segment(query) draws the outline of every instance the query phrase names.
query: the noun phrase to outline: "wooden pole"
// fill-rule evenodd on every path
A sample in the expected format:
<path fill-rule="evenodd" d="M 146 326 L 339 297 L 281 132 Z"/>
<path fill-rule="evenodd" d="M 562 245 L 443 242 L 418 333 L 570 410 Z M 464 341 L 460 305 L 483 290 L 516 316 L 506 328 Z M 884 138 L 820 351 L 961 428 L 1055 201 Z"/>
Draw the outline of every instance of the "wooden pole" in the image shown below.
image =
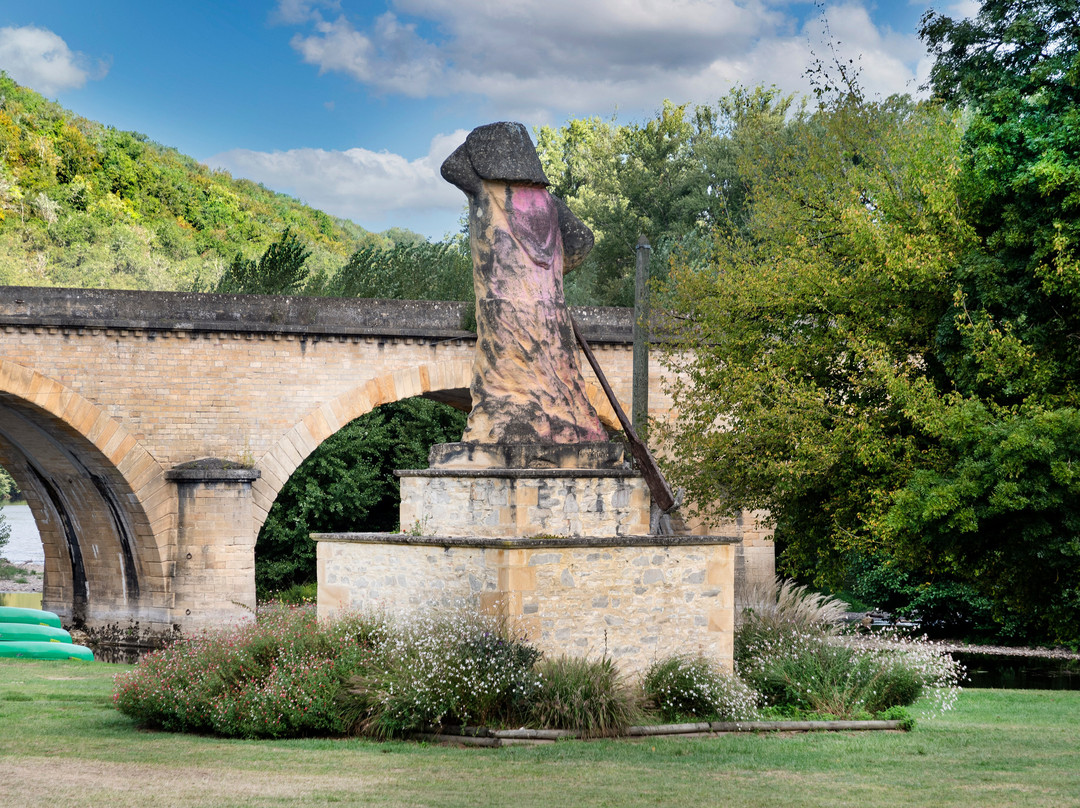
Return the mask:
<path fill-rule="evenodd" d="M 633 376 L 631 410 L 633 426 L 638 433 L 646 432 L 648 418 L 649 378 L 650 307 L 648 281 L 651 248 L 645 236 L 641 234 L 636 247 L 636 265 L 633 337 Z"/>
<path fill-rule="evenodd" d="M 648 449 L 638 437 L 632 423 L 623 410 L 597 360 L 571 314 L 570 320 L 575 335 L 588 361 L 610 402 L 629 442 L 632 454 L 649 488 L 654 502 L 662 512 L 667 513 L 675 507 L 676 501 L 673 492 Z"/>

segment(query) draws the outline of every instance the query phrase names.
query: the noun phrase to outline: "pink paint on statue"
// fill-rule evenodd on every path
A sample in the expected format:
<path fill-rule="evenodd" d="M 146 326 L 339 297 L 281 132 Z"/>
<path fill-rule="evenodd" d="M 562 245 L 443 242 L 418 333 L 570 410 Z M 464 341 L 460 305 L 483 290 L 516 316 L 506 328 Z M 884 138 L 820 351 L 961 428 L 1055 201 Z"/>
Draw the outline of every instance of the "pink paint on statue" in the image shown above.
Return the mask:
<path fill-rule="evenodd" d="M 561 219 L 570 220 L 579 243 L 585 233 L 588 242 L 574 254 L 579 261 L 591 244 L 591 233 L 537 181 L 512 181 L 476 175 L 467 143 L 444 163 L 444 175 L 464 190 L 470 199 L 470 244 L 473 257 L 478 341 L 471 390 L 473 406 L 463 440 L 484 443 L 581 443 L 607 440 L 607 434 L 588 400 L 577 358 L 577 347 L 565 302 L 562 276 L 566 260 Z M 501 124 L 479 129 L 486 135 L 508 136 L 524 149 L 527 139 L 522 126 Z M 477 159 L 487 161 L 486 140 Z M 542 176 L 537 160 L 535 170 Z"/>

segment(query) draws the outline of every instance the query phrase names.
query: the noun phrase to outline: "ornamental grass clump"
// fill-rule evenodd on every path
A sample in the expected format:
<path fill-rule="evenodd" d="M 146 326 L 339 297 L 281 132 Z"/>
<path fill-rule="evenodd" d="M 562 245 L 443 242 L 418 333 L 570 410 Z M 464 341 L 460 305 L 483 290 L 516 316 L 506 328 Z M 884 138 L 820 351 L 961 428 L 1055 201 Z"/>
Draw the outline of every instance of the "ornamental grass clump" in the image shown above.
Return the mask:
<path fill-rule="evenodd" d="M 738 674 L 761 694 L 764 705 L 782 713 L 829 715 L 844 719 L 863 717 L 910 705 L 926 695 L 937 710 L 949 709 L 955 699 L 963 669 L 949 656 L 923 640 L 897 640 L 869 645 L 855 637 L 841 635 L 838 619 L 845 605 L 788 581 L 776 583 L 775 587 L 759 587 L 739 606 L 735 642 L 735 661 Z"/>
<path fill-rule="evenodd" d="M 386 635 L 381 618 L 351 616 L 320 625 L 311 609 L 272 607 L 260 613 L 256 621 L 228 630 L 199 632 L 145 656 L 133 670 L 117 675 L 113 703 L 142 726 L 172 731 L 209 732 L 232 737 L 258 738 L 340 733 L 345 729 L 333 703 L 343 680 L 369 661 Z"/>
<path fill-rule="evenodd" d="M 574 730 L 584 738 L 618 736 L 642 716 L 638 700 L 630 687 L 626 684 L 612 660 L 606 657 L 596 660 L 577 657 L 560 656 L 556 658 L 542 660 L 537 666 L 540 682 L 532 697 L 530 721 L 533 725 L 544 728 Z"/>
<path fill-rule="evenodd" d="M 644 698 L 652 710 L 664 721 L 675 722 L 691 720 L 710 721 L 742 721 L 755 720 L 758 716 L 757 704 L 758 694 L 750 687 L 736 677 L 722 672 L 709 660 L 702 656 L 675 655 L 655 662 L 645 674 L 642 684 Z"/>
<path fill-rule="evenodd" d="M 496 725 L 521 722 L 527 713 L 529 701 L 540 682 L 533 668 L 541 653 L 528 643 L 525 636 L 510 629 L 502 619 L 460 611 L 419 615 L 397 624 L 370 664 L 350 678 L 336 701 L 345 726 L 352 732 L 384 739 L 436 725 Z"/>

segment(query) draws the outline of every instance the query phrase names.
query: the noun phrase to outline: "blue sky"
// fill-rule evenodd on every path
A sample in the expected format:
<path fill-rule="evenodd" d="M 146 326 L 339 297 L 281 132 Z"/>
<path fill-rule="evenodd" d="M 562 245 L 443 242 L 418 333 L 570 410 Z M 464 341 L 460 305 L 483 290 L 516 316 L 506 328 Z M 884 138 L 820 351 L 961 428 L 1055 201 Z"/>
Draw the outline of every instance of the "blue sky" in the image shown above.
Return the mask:
<path fill-rule="evenodd" d="M 531 127 L 595 115 L 627 122 L 646 119 L 668 98 L 677 102 L 713 102 L 735 85 L 775 84 L 791 92 L 808 90 L 803 72 L 815 54 L 824 55 L 822 13 L 841 55 L 860 59 L 864 86 L 877 93 L 916 92 L 930 65 L 915 32 L 920 15 L 930 6 L 959 17 L 976 11 L 973 0 L 947 0 L 934 4 L 904 0 L 842 0 L 820 3 L 779 0 L 303 0 L 223 1 L 0 0 L 0 69 L 79 114 L 119 128 L 135 130 L 206 163 L 252 179 L 373 230 L 403 225 L 436 239 L 456 229 L 464 198 L 438 177 L 438 165 L 472 127 L 495 120 L 520 120 Z"/>

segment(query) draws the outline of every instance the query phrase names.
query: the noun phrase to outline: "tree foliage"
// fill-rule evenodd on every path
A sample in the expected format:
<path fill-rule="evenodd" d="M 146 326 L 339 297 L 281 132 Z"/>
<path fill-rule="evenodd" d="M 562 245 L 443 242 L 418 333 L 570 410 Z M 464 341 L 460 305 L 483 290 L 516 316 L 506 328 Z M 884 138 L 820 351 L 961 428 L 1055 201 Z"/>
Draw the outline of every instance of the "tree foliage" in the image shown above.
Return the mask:
<path fill-rule="evenodd" d="M 287 228 L 310 249 L 309 270 L 331 274 L 358 245 L 387 241 L 345 220 L 335 218 L 247 180 L 236 180 L 134 132 L 120 131 L 80 117 L 0 74 L 0 284 L 43 285 L 175 290 L 189 289 L 197 276 L 212 285 L 235 255 L 263 252 Z"/>
<path fill-rule="evenodd" d="M 1036 639 L 1076 642 L 1080 605 L 1079 481 L 1071 471 L 1077 448 L 1076 366 L 1062 364 L 1070 349 L 1042 339 L 1076 312 L 1062 297 L 1053 305 L 1041 283 L 1027 283 L 1024 296 L 1007 286 L 1024 275 L 996 257 L 982 220 L 972 220 L 967 195 L 974 167 L 959 113 L 898 98 L 870 102 L 852 90 L 826 99 L 815 113 L 794 117 L 784 130 L 753 130 L 740 158 L 749 190 L 748 228 L 717 236 L 711 261 L 679 265 L 668 288 L 673 366 L 683 374 L 673 388 L 680 419 L 670 437 L 675 473 L 699 502 L 714 502 L 717 513 L 764 507 L 773 513 L 786 570 L 839 588 L 867 563 L 932 587 L 992 601 L 998 626 Z"/>
<path fill-rule="evenodd" d="M 309 272 L 304 263 L 310 255 L 309 251 L 296 235 L 287 227 L 278 240 L 269 246 L 258 261 L 246 259 L 239 252 L 219 279 L 214 292 L 227 294 L 236 293 L 290 295 L 301 292 L 309 276 Z"/>
<path fill-rule="evenodd" d="M 467 242 L 460 240 L 448 242 L 406 241 L 388 246 L 368 245 L 358 248 L 325 286 L 326 295 L 342 297 L 470 301 L 473 296 L 472 261 Z"/>
<path fill-rule="evenodd" d="M 6 469 L 0 466 L 0 504 L 1 504 L 19 496 L 19 491 L 18 486 L 14 479 Z"/>
<path fill-rule="evenodd" d="M 582 266 L 566 278 L 567 297 L 573 304 L 632 305 L 636 245 L 643 234 L 653 246 L 658 277 L 663 275 L 670 252 L 679 246 L 692 247 L 712 228 L 738 226 L 743 219 L 745 191 L 735 158 L 739 142 L 731 137 L 731 129 L 738 125 L 738 115 L 754 109 L 760 119 L 780 126 L 793 100 L 772 89 L 750 90 L 737 89 L 714 106 L 704 105 L 692 109 L 666 101 L 656 116 L 642 123 L 620 124 L 598 118 L 574 119 L 559 128 L 543 127 L 537 131 L 537 148 L 553 194 L 562 198 L 593 230 L 597 244 Z"/>

